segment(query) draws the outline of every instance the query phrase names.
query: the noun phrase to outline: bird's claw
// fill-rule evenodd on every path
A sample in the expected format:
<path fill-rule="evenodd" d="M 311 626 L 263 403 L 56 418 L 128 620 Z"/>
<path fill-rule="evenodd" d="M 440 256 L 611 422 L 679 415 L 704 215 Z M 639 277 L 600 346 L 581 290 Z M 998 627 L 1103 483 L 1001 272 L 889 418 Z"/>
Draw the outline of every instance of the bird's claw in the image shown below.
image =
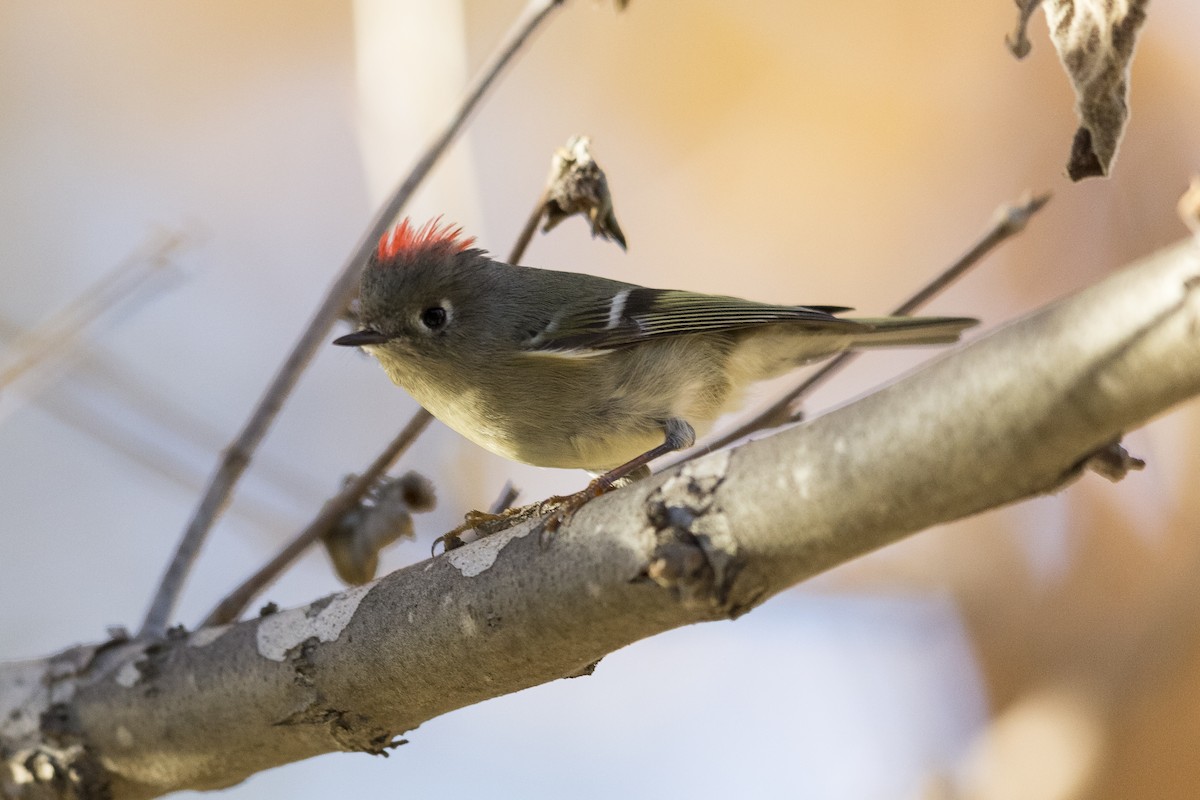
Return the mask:
<path fill-rule="evenodd" d="M 539 526 L 542 545 L 547 543 L 549 535 L 553 534 L 563 525 L 570 520 L 573 515 L 588 502 L 604 493 L 607 489 L 599 484 L 599 479 L 590 484 L 584 489 L 571 495 L 559 496 L 554 496 L 540 503 L 540 513 L 544 514 Z"/>
<path fill-rule="evenodd" d="M 541 512 L 542 503 L 525 506 L 508 508 L 499 513 L 495 513 L 473 510 L 464 515 L 464 522 L 450 531 L 435 539 L 431 548 L 431 554 L 435 554 L 438 543 L 442 544 L 445 552 L 468 544 L 462 539 L 462 534 L 474 530 L 479 539 L 493 535 L 509 528 Z"/>
<path fill-rule="evenodd" d="M 498 514 L 480 511 L 472 511 L 465 514 L 463 523 L 434 540 L 430 554 L 436 551 L 438 543 L 442 544 L 444 553 L 467 544 L 460 536 L 473 529 L 480 538 L 492 535 L 532 517 L 541 516 L 536 528 L 543 545 L 547 544 L 550 536 L 558 530 L 581 508 L 588 502 L 613 488 L 598 478 L 591 482 L 585 489 L 570 495 L 550 497 L 540 502 L 525 506 L 509 508 Z"/>

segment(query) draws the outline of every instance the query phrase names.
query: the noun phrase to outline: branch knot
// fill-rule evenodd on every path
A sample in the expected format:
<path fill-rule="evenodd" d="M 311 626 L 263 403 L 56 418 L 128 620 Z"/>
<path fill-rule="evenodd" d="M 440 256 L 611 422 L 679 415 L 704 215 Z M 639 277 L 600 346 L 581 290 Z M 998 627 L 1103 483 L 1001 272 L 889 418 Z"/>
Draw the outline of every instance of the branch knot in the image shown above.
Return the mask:
<path fill-rule="evenodd" d="M 737 545 L 722 507 L 717 501 L 716 490 L 724 482 L 730 460 L 730 452 L 724 451 L 689 463 L 654 490 L 646 500 L 646 512 L 655 546 L 643 575 L 661 587 L 671 590 L 686 607 L 710 610 L 715 617 L 737 616 L 737 612 L 730 602 L 730 587 L 741 566 Z"/>

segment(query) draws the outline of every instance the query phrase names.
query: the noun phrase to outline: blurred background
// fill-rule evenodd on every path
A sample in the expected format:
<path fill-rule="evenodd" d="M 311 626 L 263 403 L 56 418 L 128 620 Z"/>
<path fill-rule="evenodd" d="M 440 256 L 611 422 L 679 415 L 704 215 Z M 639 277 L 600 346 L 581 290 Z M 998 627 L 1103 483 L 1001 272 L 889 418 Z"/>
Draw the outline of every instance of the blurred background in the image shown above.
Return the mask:
<path fill-rule="evenodd" d="M 0 3 L 0 508 L 0 659 L 33 657 L 104 637 L 107 625 L 136 627 L 221 448 L 233 438 L 376 208 L 456 105 L 463 85 L 522 8 L 520 0 L 66 2 Z M 1200 5 L 1153 3 L 1133 67 L 1130 124 L 1112 178 L 1072 185 L 1062 175 L 1075 124 L 1072 93 L 1037 14 L 1030 57 L 1017 63 L 1002 44 L 1016 17 L 1012 4 L 862 1 L 853 4 L 636 0 L 620 15 L 608 3 L 577 0 L 556 16 L 510 72 L 408 210 L 418 220 L 444 213 L 499 256 L 506 253 L 539 194 L 554 148 L 585 132 L 608 175 L 630 251 L 591 239 L 580 218 L 533 242 L 525 262 L 647 284 L 884 312 L 969 246 L 999 205 L 1032 188 L 1055 197 L 1024 233 L 929 307 L 931 313 L 979 316 L 985 331 L 1082 287 L 1183 234 L 1173 206 L 1200 163 Z M 1149 465 L 1115 486 L 1091 474 L 1063 492 L 914 536 L 781 595 L 741 620 L 675 631 L 608 656 L 590 679 L 555 682 L 426 723 L 388 760 L 341 753 L 270 771 L 224 793 L 231 798 L 310 798 L 392 792 L 415 796 L 561 797 L 1052 798 L 1193 797 L 1200 770 L 1191 745 L 1200 735 L 1200 539 L 1197 535 L 1200 406 L 1189 404 L 1129 435 L 1125 444 Z M 325 347 L 292 396 L 200 558 L 177 619 L 190 626 L 292 535 L 391 438 L 416 407 L 369 358 Z M 400 463 L 437 483 L 439 509 L 416 519 L 418 538 L 386 554 L 385 571 L 418 560 L 468 509 L 488 506 L 510 477 L 529 500 L 581 487 L 584 474 L 516 466 L 487 454 L 436 423 Z M 929 351 L 870 353 L 812 398 L 815 413 L 912 369 Z M 311 553 L 264 597 L 292 607 L 340 588 L 322 553 Z M 56 345 L 40 352 L 28 334 L 38 329 Z"/>

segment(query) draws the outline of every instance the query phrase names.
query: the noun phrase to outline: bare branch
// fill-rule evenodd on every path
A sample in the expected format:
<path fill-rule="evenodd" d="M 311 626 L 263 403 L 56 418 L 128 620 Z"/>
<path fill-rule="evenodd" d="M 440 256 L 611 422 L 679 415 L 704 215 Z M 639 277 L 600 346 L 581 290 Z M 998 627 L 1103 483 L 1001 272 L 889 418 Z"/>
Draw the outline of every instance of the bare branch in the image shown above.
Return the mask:
<path fill-rule="evenodd" d="M 585 673 L 600 657 L 635 640 L 693 622 L 737 616 L 794 583 L 927 527 L 1057 489 L 1079 476 L 1089 457 L 1129 430 L 1200 391 L 1200 246 L 1189 238 L 1077 294 L 939 358 L 899 382 L 805 424 L 733 450 L 715 453 L 592 502 L 544 543 L 525 524 L 304 607 L 155 644 L 136 642 L 75 649 L 55 658 L 0 668 L 0 777 L 39 787 L 61 775 L 80 776 L 84 791 L 103 785 L 113 800 L 154 797 L 175 790 L 225 787 L 265 768 L 340 749 L 381 753 L 398 743 L 398 735 L 450 710 L 561 677 Z"/>
<path fill-rule="evenodd" d="M 369 489 L 376 485 L 380 478 L 411 445 L 432 420 L 433 416 L 421 409 L 411 418 L 406 426 L 361 475 L 357 476 L 337 495 L 328 501 L 311 523 L 266 564 L 248 578 L 224 599 L 201 623 L 201 627 L 228 623 L 237 619 L 257 594 L 274 580 L 310 546 L 329 534 L 359 502 Z"/>
<path fill-rule="evenodd" d="M 545 213 L 548 190 L 544 190 L 537 200 L 531 213 L 519 234 L 514 244 L 509 257 L 509 263 L 519 264 L 535 232 Z"/>
<path fill-rule="evenodd" d="M 233 489 L 286 398 L 333 324 L 346 309 L 357 286 L 362 267 L 369 253 L 458 133 L 500 73 L 531 37 L 533 33 L 561 4 L 563 0 L 530 0 L 498 51 L 482 69 L 452 120 L 417 162 L 409 175 L 377 213 L 328 291 L 327 295 L 259 402 L 246 425 L 225 452 L 161 580 L 142 627 L 143 635 L 162 636 L 189 571 L 213 523 L 226 506 Z"/>
<path fill-rule="evenodd" d="M 506 481 L 500 493 L 489 508 L 488 513 L 494 515 L 500 514 L 512 506 L 520 495 L 520 490 L 513 485 L 511 481 Z"/>
<path fill-rule="evenodd" d="M 1050 195 L 1025 196 L 1014 205 L 1006 205 L 999 208 L 988 231 L 963 255 L 940 274 L 892 311 L 893 315 L 907 315 L 917 310 L 959 278 L 1002 242 L 1024 230 L 1029 219 L 1049 202 Z M 694 458 L 703 453 L 722 448 L 757 431 L 797 421 L 801 415 L 799 402 L 857 356 L 857 351 L 845 351 L 825 363 L 771 406 L 743 424 L 712 442 L 701 445 L 669 462 L 664 469 Z"/>
<path fill-rule="evenodd" d="M 149 239 L 65 307 L 34 328 L 19 334 L 7 349 L 8 364 L 0 370 L 0 390 L 5 390 L 36 367 L 63 355 L 78 343 L 92 325 L 145 286 L 146 282 L 172 264 L 171 257 L 188 239 L 180 232 L 158 232 Z"/>

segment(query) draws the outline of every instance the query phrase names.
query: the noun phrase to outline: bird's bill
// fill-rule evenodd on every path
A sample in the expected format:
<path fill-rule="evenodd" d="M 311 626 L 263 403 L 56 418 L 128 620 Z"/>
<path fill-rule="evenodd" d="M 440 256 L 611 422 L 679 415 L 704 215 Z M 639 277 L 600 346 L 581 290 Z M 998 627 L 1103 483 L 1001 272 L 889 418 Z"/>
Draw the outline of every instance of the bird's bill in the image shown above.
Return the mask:
<path fill-rule="evenodd" d="M 369 345 L 377 345 L 389 341 L 391 337 L 374 330 L 368 329 L 358 331 L 344 335 L 334 340 L 332 344 L 341 346 L 358 347 Z"/>

